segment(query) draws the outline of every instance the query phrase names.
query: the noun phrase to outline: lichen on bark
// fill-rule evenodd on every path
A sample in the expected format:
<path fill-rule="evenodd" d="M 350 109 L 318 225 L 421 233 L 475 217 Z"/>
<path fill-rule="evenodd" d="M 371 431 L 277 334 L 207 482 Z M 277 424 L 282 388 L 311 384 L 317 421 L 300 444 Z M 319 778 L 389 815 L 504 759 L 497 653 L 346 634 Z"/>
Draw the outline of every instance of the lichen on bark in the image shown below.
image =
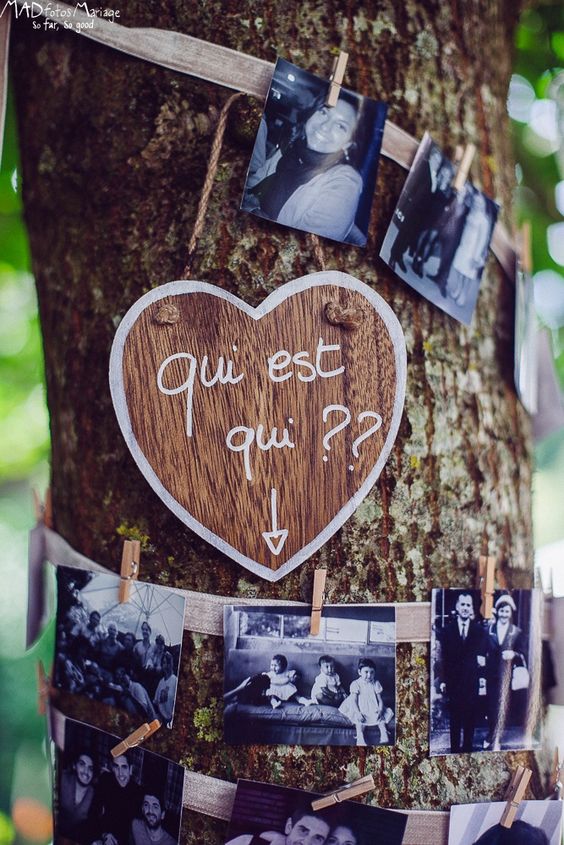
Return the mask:
<path fill-rule="evenodd" d="M 19 117 L 25 204 L 44 338 L 53 447 L 52 484 L 56 528 L 76 549 L 117 571 L 125 534 L 143 539 L 142 578 L 210 593 L 309 600 L 314 569 L 321 561 L 329 567 L 328 601 L 427 601 L 431 587 L 473 583 L 479 553 L 498 553 L 513 586 L 529 586 L 532 561 L 530 509 L 530 426 L 510 383 L 512 287 L 490 256 L 471 328 L 460 326 L 399 281 L 377 255 L 406 173 L 388 160 L 381 161 L 368 245 L 365 250 L 325 243 L 328 267 L 346 270 L 374 287 L 394 309 L 405 332 L 408 354 L 407 402 L 396 444 L 377 485 L 340 531 L 312 558 L 276 585 L 260 581 L 189 532 L 169 513 L 138 472 L 118 431 L 107 384 L 108 356 L 115 329 L 131 304 L 149 288 L 179 277 L 182 270 L 218 112 L 229 93 L 220 88 L 114 52 L 73 33 L 36 31 L 22 18 L 15 24 L 12 65 Z M 502 204 L 502 220 L 509 223 L 513 168 L 504 105 L 510 71 L 512 29 L 518 8 L 505 0 L 405 0 L 372 0 L 360 6 L 343 0 L 271 2 L 126 0 L 120 4 L 121 24 L 174 29 L 273 61 L 278 53 L 312 71 L 328 75 L 331 49 L 348 49 L 347 86 L 390 103 L 389 118 L 419 138 L 426 129 L 450 153 L 456 144 L 474 140 L 479 149 L 473 178 Z M 453 802 L 500 797 L 514 760 L 532 761 L 528 754 L 428 759 L 427 719 L 429 687 L 426 645 L 406 644 L 398 647 L 398 740 L 394 749 L 252 747 L 227 749 L 221 740 L 222 644 L 218 638 L 185 634 L 175 729 L 157 734 L 147 745 L 199 771 L 234 781 L 239 776 L 324 790 L 357 775 L 373 771 L 378 785 L 370 801 L 392 807 L 447 807 Z M 261 105 L 247 97 L 234 107 L 194 265 L 194 276 L 225 288 L 255 305 L 282 283 L 318 269 L 305 235 L 263 222 L 237 211 Z M 220 844 L 225 824 L 186 813 L 182 841 Z M 125 718 L 65 697 L 64 710 L 103 727 L 126 731 Z"/>

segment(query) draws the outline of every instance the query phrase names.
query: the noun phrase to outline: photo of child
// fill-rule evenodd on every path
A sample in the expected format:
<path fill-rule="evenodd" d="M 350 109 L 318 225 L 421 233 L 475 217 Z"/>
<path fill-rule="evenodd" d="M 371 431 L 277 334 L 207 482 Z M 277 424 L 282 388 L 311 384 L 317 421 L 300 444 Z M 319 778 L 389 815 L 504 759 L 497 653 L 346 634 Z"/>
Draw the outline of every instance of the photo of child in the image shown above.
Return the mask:
<path fill-rule="evenodd" d="M 278 744 L 374 746 L 395 743 L 395 611 L 393 606 L 326 606 L 323 612 L 320 635 L 312 637 L 309 631 L 310 609 L 295 607 L 255 607 L 247 606 L 226 606 L 224 613 L 225 659 L 224 725 L 225 741 L 231 744 Z"/>
<path fill-rule="evenodd" d="M 294 699 L 299 703 L 306 705 L 313 703 L 311 700 L 297 694 L 296 682 L 299 676 L 298 671 L 294 669 L 288 670 L 288 661 L 284 655 L 277 654 L 272 657 L 270 664 L 270 670 L 247 678 L 234 689 L 224 694 L 224 701 L 237 697 L 240 702 L 251 704 L 259 704 L 268 701 L 274 710 L 284 702 Z"/>
<path fill-rule="evenodd" d="M 311 699 L 315 702 L 330 706 L 340 706 L 346 698 L 346 693 L 343 687 L 339 676 L 335 669 L 335 662 L 334 658 L 328 655 L 322 655 L 319 660 L 320 673 L 316 677 L 311 692 Z"/>
<path fill-rule="evenodd" d="M 351 683 L 349 695 L 339 707 L 339 711 L 354 723 L 356 730 L 356 746 L 367 746 L 364 735 L 365 726 L 377 726 L 380 731 L 380 740 L 383 745 L 389 740 L 386 724 L 393 718 L 393 711 L 389 708 L 385 708 L 382 696 L 383 688 L 381 684 L 376 678 L 376 665 L 370 658 L 360 658 L 358 665 L 358 678 Z"/>

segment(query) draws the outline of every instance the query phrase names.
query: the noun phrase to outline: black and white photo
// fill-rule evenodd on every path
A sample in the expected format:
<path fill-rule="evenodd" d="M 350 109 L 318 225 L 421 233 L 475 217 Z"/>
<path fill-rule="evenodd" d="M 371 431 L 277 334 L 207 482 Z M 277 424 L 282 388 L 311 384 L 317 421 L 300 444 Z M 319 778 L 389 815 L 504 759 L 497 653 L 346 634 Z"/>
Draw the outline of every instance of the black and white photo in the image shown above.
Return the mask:
<path fill-rule="evenodd" d="M 501 827 L 500 822 L 505 806 L 504 802 L 484 803 L 452 806 L 450 813 L 449 834 L 448 845 L 561 845 L 562 829 L 562 805 L 559 801 L 522 801 L 519 806 L 515 820 L 510 828 Z"/>
<path fill-rule="evenodd" d="M 467 181 L 459 191 L 453 185 L 455 167 L 429 136 L 425 133 L 404 186 L 381 249 L 381 257 L 398 276 L 434 304 L 464 324 L 470 324 L 478 296 L 480 283 L 499 208 L 497 204 Z"/>
<path fill-rule="evenodd" d="M 315 793 L 239 779 L 226 841 L 226 845 L 306 845 L 371 845 L 376 842 L 388 845 L 401 845 L 408 817 L 401 813 L 369 806 L 352 801 L 345 801 L 334 807 L 313 811 L 311 804 L 319 795 Z"/>
<path fill-rule="evenodd" d="M 430 756 L 486 751 L 535 749 L 539 746 L 540 715 L 541 625 L 541 593 L 536 590 L 495 591 L 492 619 L 483 619 L 480 613 L 481 595 L 478 590 L 436 589 L 432 595 Z"/>
<path fill-rule="evenodd" d="M 375 746 L 394 744 L 396 723 L 395 680 L 395 608 L 387 605 L 345 606 L 328 606 L 324 608 L 319 636 L 310 636 L 311 609 L 288 606 L 245 606 L 226 606 L 224 613 L 225 662 L 224 681 L 224 721 L 225 741 L 231 744 L 279 744 Z"/>
<path fill-rule="evenodd" d="M 140 748 L 128 749 L 124 754 L 114 757 L 110 751 L 119 743 L 119 738 L 80 722 L 66 719 L 64 749 L 57 752 L 57 789 L 55 841 L 66 839 L 85 845 L 176 845 L 179 839 L 183 799 L 184 769 L 160 756 Z"/>
<path fill-rule="evenodd" d="M 133 580 L 128 601 L 119 603 L 119 576 L 65 567 L 57 569 L 57 609 L 54 675 L 54 685 L 60 689 L 85 696 L 125 711 L 138 723 L 156 719 L 168 727 L 172 726 L 183 632 L 185 598 L 170 589 Z"/>
<path fill-rule="evenodd" d="M 279 58 L 274 73 L 248 171 L 242 209 L 280 224 L 346 243 L 362 246 L 366 243 L 378 163 L 387 109 L 386 105 L 343 88 L 334 107 L 326 106 L 329 82 Z"/>

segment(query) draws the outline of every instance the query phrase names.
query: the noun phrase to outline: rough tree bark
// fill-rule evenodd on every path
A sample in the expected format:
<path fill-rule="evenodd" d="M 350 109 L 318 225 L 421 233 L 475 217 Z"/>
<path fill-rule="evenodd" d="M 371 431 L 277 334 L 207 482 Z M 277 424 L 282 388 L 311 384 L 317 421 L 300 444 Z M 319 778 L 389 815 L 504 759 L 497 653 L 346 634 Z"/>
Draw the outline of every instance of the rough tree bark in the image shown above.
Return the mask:
<path fill-rule="evenodd" d="M 346 270 L 374 287 L 394 309 L 406 334 L 408 353 L 407 401 L 399 436 L 378 484 L 354 515 L 318 554 L 276 585 L 262 582 L 194 536 L 169 513 L 138 472 L 118 431 L 107 383 L 108 356 L 115 329 L 126 310 L 145 290 L 180 276 L 206 166 L 212 132 L 227 90 L 126 57 L 69 32 L 36 31 L 21 18 L 15 26 L 12 66 L 19 114 L 25 203 L 43 327 L 53 448 L 52 485 L 56 529 L 78 550 L 117 571 L 123 537 L 139 537 L 143 542 L 142 577 L 159 583 L 220 594 L 308 600 L 314 568 L 322 562 L 329 567 L 328 600 L 364 602 L 428 600 L 431 586 L 472 584 L 478 555 L 487 551 L 501 555 L 512 587 L 531 585 L 530 453 L 529 424 L 511 385 L 512 287 L 490 255 L 472 328 L 463 328 L 396 279 L 378 258 L 378 250 L 406 174 L 397 165 L 382 159 L 367 250 L 325 244 L 328 267 Z M 517 5 L 509 0 L 369 0 L 363 5 L 341 0 L 290 0 L 286 2 L 122 0 L 121 23 L 175 29 L 274 61 L 277 52 L 304 67 L 328 75 L 331 46 L 349 50 L 348 86 L 390 103 L 390 118 L 418 138 L 426 128 L 448 150 L 471 139 L 479 145 L 474 178 L 503 205 L 502 218 L 508 224 L 513 171 L 505 106 Z M 285 747 L 227 748 L 222 741 L 222 643 L 219 638 L 185 635 L 175 730 L 159 734 L 147 745 L 198 771 L 233 780 L 239 776 L 324 790 L 364 772 L 373 772 L 378 785 L 371 801 L 384 806 L 446 808 L 452 803 L 500 796 L 515 754 L 428 759 L 428 646 L 398 647 L 398 739 L 396 747 L 379 750 Z M 233 111 L 192 276 L 228 289 L 254 305 L 282 283 L 318 269 L 306 237 L 237 211 L 261 104 L 244 97 Z M 185 813 L 184 842 L 222 843 L 225 824 Z M 108 721 L 106 710 L 60 698 L 65 711 L 107 729 L 126 730 L 122 716 Z"/>

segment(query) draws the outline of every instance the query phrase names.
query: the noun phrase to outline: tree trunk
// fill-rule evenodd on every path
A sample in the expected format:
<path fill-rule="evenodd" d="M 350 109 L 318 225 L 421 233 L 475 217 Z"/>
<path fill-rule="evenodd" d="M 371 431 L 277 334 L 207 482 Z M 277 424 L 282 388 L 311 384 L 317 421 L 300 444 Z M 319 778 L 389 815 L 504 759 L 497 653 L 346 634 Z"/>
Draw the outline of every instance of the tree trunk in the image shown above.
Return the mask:
<path fill-rule="evenodd" d="M 69 32 L 38 31 L 21 18 L 14 27 L 13 67 L 21 137 L 24 198 L 43 326 L 53 447 L 52 482 L 55 527 L 77 550 L 118 571 L 123 538 L 142 539 L 142 579 L 223 595 L 310 600 L 314 568 L 327 564 L 329 602 L 427 601 L 432 587 L 473 585 L 478 554 L 488 552 L 502 557 L 511 587 L 530 587 L 532 570 L 530 428 L 512 386 L 512 287 L 490 254 L 472 327 L 468 330 L 421 298 L 385 267 L 377 254 L 407 173 L 382 158 L 367 249 L 324 243 L 328 267 L 344 270 L 373 286 L 393 308 L 406 334 L 409 361 L 406 406 L 396 444 L 377 485 L 346 524 L 317 554 L 277 584 L 261 581 L 192 534 L 164 506 L 139 473 L 118 430 L 108 387 L 108 355 L 117 324 L 131 304 L 149 288 L 181 277 L 218 112 L 228 91 L 123 55 Z M 343 0 L 289 0 L 285 3 L 220 0 L 193 3 L 123 0 L 120 23 L 174 29 L 273 61 L 277 52 L 302 67 L 327 76 L 331 65 L 330 47 L 350 51 L 347 86 L 390 103 L 389 118 L 418 138 L 427 130 L 447 150 L 472 140 L 479 146 L 474 179 L 503 205 L 502 219 L 509 224 L 513 168 L 505 106 L 517 5 L 507 0 L 374 0 L 363 7 Z M 398 745 L 381 751 L 350 748 L 226 747 L 222 741 L 222 639 L 185 634 L 174 731 L 158 734 L 147 746 L 201 772 L 231 780 L 244 777 L 324 791 L 360 773 L 373 772 L 378 785 L 371 801 L 386 807 L 446 808 L 453 802 L 499 798 L 515 755 L 467 756 L 428 759 L 428 645 L 398 646 Z M 243 97 L 233 108 L 192 277 L 224 287 L 254 306 L 280 284 L 318 270 L 307 236 L 237 211 L 262 104 Z M 185 813 L 183 842 L 223 843 L 225 824 Z M 65 712 L 112 731 L 126 724 L 120 715 L 108 721 L 106 709 L 60 697 Z"/>

